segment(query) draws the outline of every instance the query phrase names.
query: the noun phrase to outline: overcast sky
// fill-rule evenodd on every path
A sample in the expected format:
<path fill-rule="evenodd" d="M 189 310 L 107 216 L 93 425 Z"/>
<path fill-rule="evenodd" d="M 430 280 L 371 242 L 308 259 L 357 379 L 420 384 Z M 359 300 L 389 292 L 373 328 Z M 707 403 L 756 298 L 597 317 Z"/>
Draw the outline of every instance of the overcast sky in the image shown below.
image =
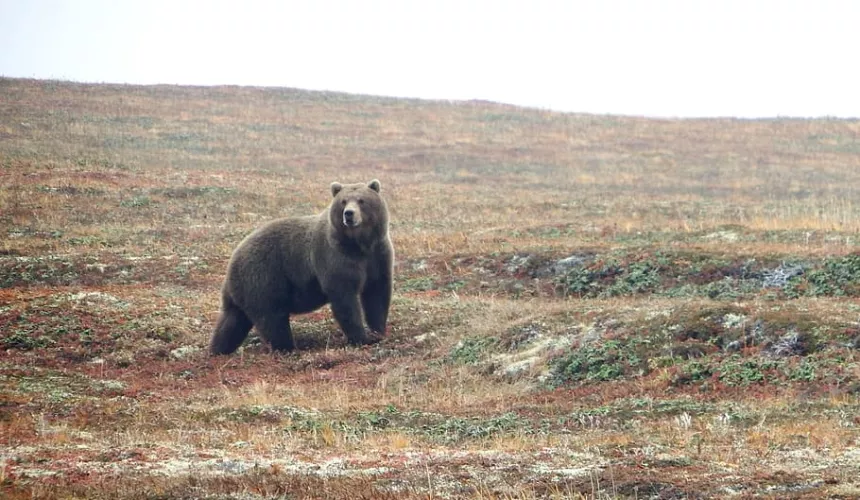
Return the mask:
<path fill-rule="evenodd" d="M 259 85 L 439 99 L 482 99 L 567 111 L 658 116 L 860 116 L 860 0 L 601 0 L 585 1 L 419 0 L 285 0 L 281 1 L 83 0 L 0 0 L 0 75 L 95 82 Z"/>

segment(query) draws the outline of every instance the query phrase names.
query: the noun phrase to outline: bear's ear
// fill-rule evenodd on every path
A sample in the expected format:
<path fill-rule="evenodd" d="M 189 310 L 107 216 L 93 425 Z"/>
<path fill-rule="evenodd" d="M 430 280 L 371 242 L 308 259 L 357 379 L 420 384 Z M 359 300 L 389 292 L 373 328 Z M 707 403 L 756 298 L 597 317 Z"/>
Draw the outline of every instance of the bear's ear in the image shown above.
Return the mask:
<path fill-rule="evenodd" d="M 380 192 L 381 184 L 379 180 L 375 179 L 373 179 L 368 185 L 369 188 L 377 192 Z"/>
<path fill-rule="evenodd" d="M 343 185 L 338 182 L 332 182 L 330 187 L 331 187 L 332 196 L 335 197 L 342 190 L 343 186 Z"/>

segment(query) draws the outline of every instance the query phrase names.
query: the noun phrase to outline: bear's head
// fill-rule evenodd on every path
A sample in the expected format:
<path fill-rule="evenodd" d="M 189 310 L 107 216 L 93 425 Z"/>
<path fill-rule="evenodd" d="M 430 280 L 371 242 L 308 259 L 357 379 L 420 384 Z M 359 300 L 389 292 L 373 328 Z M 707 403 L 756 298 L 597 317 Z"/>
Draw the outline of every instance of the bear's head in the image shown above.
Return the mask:
<path fill-rule="evenodd" d="M 387 235 L 388 227 L 388 212 L 386 204 L 380 193 L 381 183 L 375 179 L 368 183 L 346 184 L 335 182 L 331 183 L 331 190 L 333 197 L 329 215 L 332 226 L 339 235 L 358 240 L 381 239 Z"/>

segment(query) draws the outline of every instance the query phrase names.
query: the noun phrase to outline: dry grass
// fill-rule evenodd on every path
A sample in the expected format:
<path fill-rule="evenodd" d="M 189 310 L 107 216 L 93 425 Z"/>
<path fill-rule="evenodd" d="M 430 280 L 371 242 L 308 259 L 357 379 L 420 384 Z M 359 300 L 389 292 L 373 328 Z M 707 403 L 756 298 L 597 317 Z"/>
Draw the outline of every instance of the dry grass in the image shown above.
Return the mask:
<path fill-rule="evenodd" d="M 111 86 L 0 79 L 0 416 L 0 494 L 6 498 L 514 498 L 853 497 L 860 487 L 855 474 L 860 462 L 860 322 L 857 254 L 860 235 L 860 124 L 852 120 L 663 120 L 554 113 L 486 103 L 426 102 L 279 89 Z M 213 359 L 205 354 L 227 257 L 241 237 L 268 218 L 323 210 L 332 180 L 352 181 L 379 177 L 391 208 L 397 272 L 390 330 L 384 342 L 364 349 L 347 347 L 327 309 L 295 319 L 298 352 L 276 356 L 254 338 L 233 357 Z M 762 284 L 775 271 L 796 264 L 805 272 L 776 289 Z M 581 259 L 571 272 L 554 268 L 564 257 Z"/>

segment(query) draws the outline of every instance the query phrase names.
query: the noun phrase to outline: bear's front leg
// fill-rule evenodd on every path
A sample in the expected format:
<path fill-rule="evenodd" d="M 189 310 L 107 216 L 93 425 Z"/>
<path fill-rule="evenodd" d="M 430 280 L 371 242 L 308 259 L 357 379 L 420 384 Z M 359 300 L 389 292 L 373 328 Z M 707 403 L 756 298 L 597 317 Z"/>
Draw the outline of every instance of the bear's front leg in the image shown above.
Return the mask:
<path fill-rule="evenodd" d="M 384 335 L 386 331 L 387 320 L 392 293 L 391 280 L 386 276 L 383 278 L 367 284 L 362 292 L 361 297 L 365 318 L 369 329 L 380 335 Z"/>
<path fill-rule="evenodd" d="M 361 308 L 359 302 L 358 296 L 354 294 L 341 293 L 331 297 L 331 307 L 333 315 L 346 336 L 350 344 L 359 345 L 372 343 L 374 339 L 368 336 L 365 332 L 362 320 Z"/>

